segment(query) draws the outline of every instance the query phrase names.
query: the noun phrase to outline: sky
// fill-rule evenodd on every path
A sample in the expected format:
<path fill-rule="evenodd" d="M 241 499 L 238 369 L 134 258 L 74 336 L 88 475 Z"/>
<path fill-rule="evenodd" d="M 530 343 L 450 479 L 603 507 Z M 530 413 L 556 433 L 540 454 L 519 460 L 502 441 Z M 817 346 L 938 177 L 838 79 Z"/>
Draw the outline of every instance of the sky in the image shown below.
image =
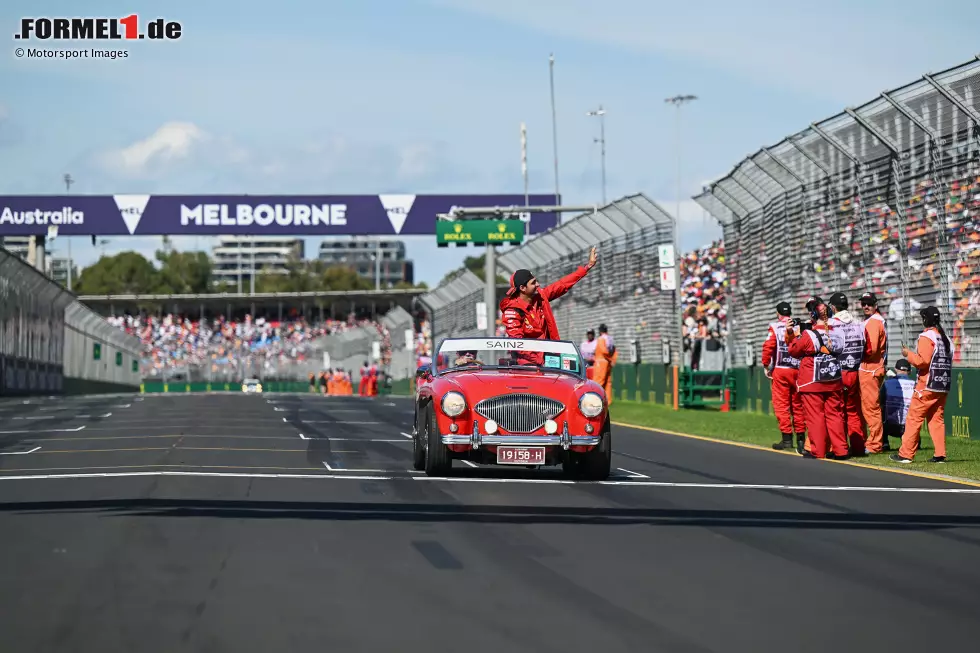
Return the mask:
<path fill-rule="evenodd" d="M 706 182 L 723 176 L 744 157 L 847 107 L 863 105 L 882 92 L 974 58 L 980 16 L 949 0 L 924 4 L 907 0 L 826 0 L 816 3 L 757 0 L 684 3 L 649 0 L 320 0 L 172 2 L 86 0 L 84 16 L 159 16 L 182 23 L 179 41 L 125 43 L 130 56 L 115 61 L 15 59 L 13 34 L 23 16 L 77 17 L 77 1 L 6 0 L 0 8 L 0 39 L 8 38 L 11 54 L 0 56 L 0 194 L 61 194 L 65 172 L 76 180 L 71 193 L 263 194 L 522 193 L 519 124 L 527 123 L 530 192 L 554 192 L 548 57 L 554 53 L 560 185 L 565 204 L 596 204 L 603 196 L 598 119 L 585 114 L 601 105 L 605 113 L 607 199 L 642 192 L 674 214 L 680 187 L 681 248 L 692 249 L 721 236 L 717 223 L 690 199 Z M 437 247 L 429 237 L 405 238 L 418 280 L 433 285 L 478 249 Z M 151 257 L 161 239 L 125 237 L 94 247 L 88 238 L 73 238 L 72 255 L 83 268 L 104 255 L 133 249 Z M 211 249 L 208 238 L 176 237 L 176 249 Z M 663 99 L 680 94 L 697 95 L 678 115 Z M 65 255 L 65 238 L 57 239 L 54 255 Z M 306 253 L 315 253 L 319 239 L 308 238 Z"/>

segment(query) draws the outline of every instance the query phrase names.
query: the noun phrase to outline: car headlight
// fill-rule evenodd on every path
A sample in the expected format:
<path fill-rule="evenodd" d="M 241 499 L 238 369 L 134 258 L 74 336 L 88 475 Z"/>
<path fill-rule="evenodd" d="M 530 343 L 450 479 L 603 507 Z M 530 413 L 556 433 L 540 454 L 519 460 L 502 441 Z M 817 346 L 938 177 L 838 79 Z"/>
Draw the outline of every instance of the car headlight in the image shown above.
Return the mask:
<path fill-rule="evenodd" d="M 585 416 L 590 418 L 598 416 L 603 411 L 603 402 L 601 398 L 598 394 L 591 392 L 585 394 L 580 398 L 579 407 L 581 411 Z"/>
<path fill-rule="evenodd" d="M 466 404 L 463 395 L 457 392 L 448 392 L 443 396 L 441 406 L 444 413 L 451 417 L 457 417 L 465 410 Z"/>

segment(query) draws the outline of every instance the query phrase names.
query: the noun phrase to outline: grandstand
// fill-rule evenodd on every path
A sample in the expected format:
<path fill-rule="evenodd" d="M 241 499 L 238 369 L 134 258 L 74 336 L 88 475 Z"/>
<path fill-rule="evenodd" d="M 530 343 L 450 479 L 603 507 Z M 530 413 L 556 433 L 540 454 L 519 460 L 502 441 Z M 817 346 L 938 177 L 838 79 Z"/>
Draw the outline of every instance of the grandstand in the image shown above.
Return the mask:
<path fill-rule="evenodd" d="M 917 309 L 928 304 L 939 306 L 955 349 L 955 365 L 980 365 L 980 61 L 975 60 L 878 96 L 858 109 L 847 109 L 748 157 L 694 199 L 723 225 L 730 290 L 728 317 L 735 365 L 753 364 L 776 302 L 791 299 L 797 312 L 812 293 L 825 297 L 837 290 L 847 293 L 854 305 L 863 292 L 873 291 L 888 322 L 891 361 L 900 355 L 901 342 L 910 343 L 921 328 Z"/>
<path fill-rule="evenodd" d="M 413 317 L 400 303 L 411 304 L 412 296 L 420 291 L 390 290 L 379 293 L 276 293 L 249 295 L 186 295 L 82 298 L 88 304 L 101 308 L 109 323 L 139 339 L 142 346 L 140 371 L 143 382 L 233 383 L 252 376 L 267 381 L 302 381 L 329 368 L 356 372 L 366 361 L 376 363 L 395 381 L 408 378 L 415 370 L 414 342 L 416 330 Z M 387 310 L 378 310 L 387 303 Z"/>

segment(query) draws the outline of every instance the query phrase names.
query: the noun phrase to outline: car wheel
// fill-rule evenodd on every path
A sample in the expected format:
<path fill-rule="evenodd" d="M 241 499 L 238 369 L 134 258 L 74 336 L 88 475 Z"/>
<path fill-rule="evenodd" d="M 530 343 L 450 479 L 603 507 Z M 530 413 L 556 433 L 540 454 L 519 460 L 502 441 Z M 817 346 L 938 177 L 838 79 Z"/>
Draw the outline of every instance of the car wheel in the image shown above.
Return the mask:
<path fill-rule="evenodd" d="M 427 406 L 424 421 L 424 431 L 423 436 L 426 440 L 425 463 L 425 471 L 428 476 L 445 476 L 450 471 L 452 464 L 448 449 L 442 442 L 437 426 L 433 405 L 431 403 Z"/>
<path fill-rule="evenodd" d="M 415 425 L 413 435 L 413 468 L 417 471 L 421 471 L 425 469 L 425 448 L 422 440 L 424 428 L 420 428 L 418 411 L 416 411 Z"/>
<path fill-rule="evenodd" d="M 607 480 L 611 472 L 611 457 L 612 453 L 611 436 L 611 424 L 607 418 L 602 431 L 600 444 L 586 453 L 582 455 L 582 461 L 584 476 L 590 480 L 598 481 Z"/>

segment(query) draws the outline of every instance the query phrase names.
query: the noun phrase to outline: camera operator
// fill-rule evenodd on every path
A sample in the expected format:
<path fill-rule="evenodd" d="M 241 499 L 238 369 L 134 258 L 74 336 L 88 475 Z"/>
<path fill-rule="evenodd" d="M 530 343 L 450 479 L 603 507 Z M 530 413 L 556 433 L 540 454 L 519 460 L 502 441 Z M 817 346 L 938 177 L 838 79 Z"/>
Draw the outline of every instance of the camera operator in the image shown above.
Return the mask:
<path fill-rule="evenodd" d="M 784 301 L 776 305 L 777 320 L 769 324 L 767 336 L 762 346 L 762 362 L 765 375 L 771 380 L 772 401 L 782 437 L 781 441 L 772 445 L 775 450 L 793 449 L 794 431 L 796 435 L 796 449 L 798 453 L 803 454 L 805 435 L 805 424 L 802 400 L 796 386 L 800 364 L 799 360 L 789 355 L 785 334 L 786 329 L 799 329 L 795 326 L 790 326 L 792 312 L 791 305 Z"/>
<path fill-rule="evenodd" d="M 842 372 L 844 418 L 851 456 L 865 456 L 865 440 L 861 414 L 859 371 L 865 347 L 865 329 L 863 323 L 858 321 L 847 311 L 849 299 L 842 293 L 836 291 L 828 301 L 834 312 L 829 321 L 831 327 L 841 331 L 844 337 L 844 349 L 839 356 Z"/>
<path fill-rule="evenodd" d="M 797 386 L 802 399 L 811 450 L 801 454 L 807 458 L 822 458 L 831 457 L 839 460 L 848 459 L 848 449 L 843 420 L 842 390 L 843 386 L 841 369 L 838 357 L 844 350 L 843 333 L 827 324 L 833 311 L 820 297 L 814 297 L 807 302 L 806 306 L 813 325 L 806 325 L 796 320 L 792 321 L 802 327 L 802 332 L 797 337 L 795 329 L 786 329 L 785 337 L 790 355 L 801 360 Z"/>

